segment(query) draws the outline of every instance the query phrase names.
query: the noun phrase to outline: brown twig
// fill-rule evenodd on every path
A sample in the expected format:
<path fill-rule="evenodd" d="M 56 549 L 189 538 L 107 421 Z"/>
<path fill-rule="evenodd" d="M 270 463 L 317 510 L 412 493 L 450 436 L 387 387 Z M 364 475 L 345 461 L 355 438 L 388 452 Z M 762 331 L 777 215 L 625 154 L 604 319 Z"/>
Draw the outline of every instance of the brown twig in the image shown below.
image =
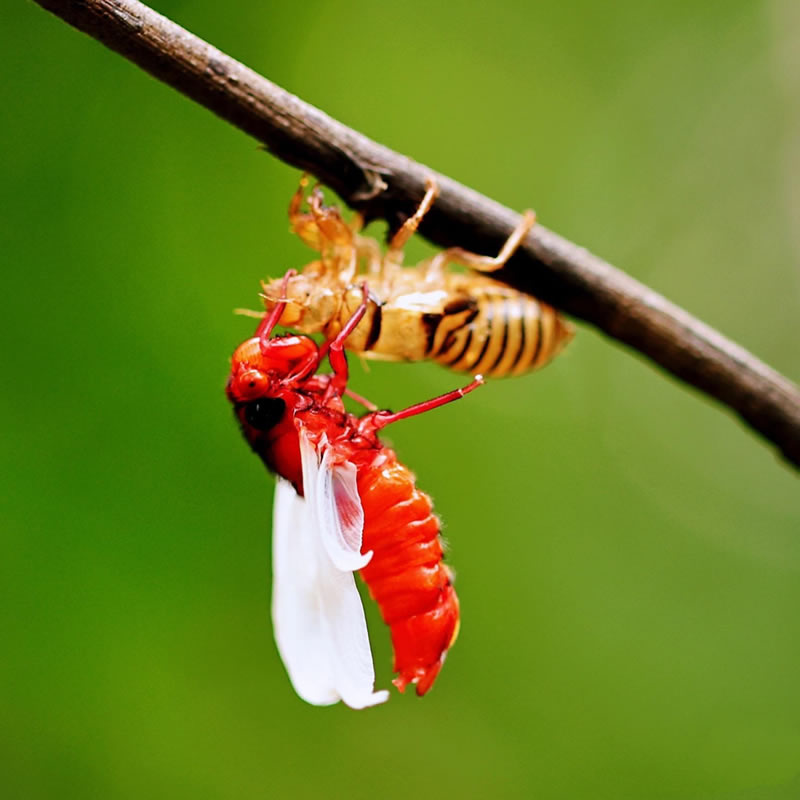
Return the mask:
<path fill-rule="evenodd" d="M 427 175 L 435 176 L 442 193 L 421 228 L 422 235 L 442 247 L 457 244 L 478 252 L 495 252 L 519 219 L 511 210 L 442 175 L 372 141 L 307 104 L 135 0 L 35 0 L 41 5 L 262 142 L 276 157 L 311 172 L 369 218 L 382 217 L 395 226 L 419 203 Z M 793 465 L 800 466 L 800 388 L 680 308 L 597 257 L 541 226 L 537 226 L 498 278 L 515 287 L 534 294 L 630 346 L 676 376 L 733 409 L 749 426 L 774 443 Z"/>

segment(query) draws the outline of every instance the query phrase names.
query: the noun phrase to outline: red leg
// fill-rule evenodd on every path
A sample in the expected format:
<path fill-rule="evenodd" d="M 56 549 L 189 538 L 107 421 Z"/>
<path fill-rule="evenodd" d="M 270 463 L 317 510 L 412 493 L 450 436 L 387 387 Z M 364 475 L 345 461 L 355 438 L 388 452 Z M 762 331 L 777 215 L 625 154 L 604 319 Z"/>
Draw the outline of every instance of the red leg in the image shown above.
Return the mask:
<path fill-rule="evenodd" d="M 359 306 L 341 330 L 330 343 L 325 343 L 320 350 L 321 359 L 327 353 L 334 374 L 333 374 L 330 385 L 330 393 L 334 392 L 341 396 L 345 391 L 349 374 L 347 362 L 344 350 L 344 342 L 357 326 L 365 314 L 368 306 L 369 291 L 366 281 L 362 286 L 362 300 Z"/>
<path fill-rule="evenodd" d="M 321 361 L 318 349 L 309 353 L 305 360 L 299 362 L 294 371 L 283 379 L 282 382 L 287 385 L 292 385 L 301 380 L 315 373 L 317 370 Z"/>
<path fill-rule="evenodd" d="M 378 406 L 362 396 L 353 392 L 350 388 L 345 388 L 344 393 L 346 396 L 350 397 L 369 411 L 374 412 L 378 411 Z"/>
<path fill-rule="evenodd" d="M 271 335 L 274 328 L 278 323 L 285 307 L 287 303 L 286 296 L 288 283 L 289 279 L 297 274 L 297 270 L 291 269 L 286 274 L 283 279 L 282 292 L 283 298 L 277 302 L 270 313 L 264 317 L 255 332 L 255 336 L 259 337 L 262 353 L 265 352 L 266 344 Z"/>
<path fill-rule="evenodd" d="M 390 424 L 431 410 L 459 399 L 485 383 L 483 375 L 476 375 L 473 381 L 465 387 L 457 389 L 435 398 L 414 405 L 399 412 L 381 411 L 364 418 L 370 420 L 377 431 Z"/>
<path fill-rule="evenodd" d="M 260 340 L 260 347 L 262 354 L 266 352 L 272 331 L 279 321 L 287 302 L 286 298 L 288 281 L 298 273 L 295 269 L 289 269 L 283 279 L 281 292 L 282 297 L 269 313 L 264 316 L 256 331 L 256 335 Z M 317 370 L 320 361 L 320 357 L 317 350 L 308 354 L 307 358 L 297 366 L 296 371 L 282 380 L 286 383 L 293 383 Z"/>

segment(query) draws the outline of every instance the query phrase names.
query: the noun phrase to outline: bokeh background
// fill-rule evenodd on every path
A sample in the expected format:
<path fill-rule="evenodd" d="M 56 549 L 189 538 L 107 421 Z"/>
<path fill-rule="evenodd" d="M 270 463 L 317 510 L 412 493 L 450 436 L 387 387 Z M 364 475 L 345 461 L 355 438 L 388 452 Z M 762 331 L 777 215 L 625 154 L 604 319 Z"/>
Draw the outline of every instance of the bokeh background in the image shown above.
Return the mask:
<path fill-rule="evenodd" d="M 259 281 L 313 257 L 288 231 L 286 207 L 299 175 L 231 127 L 27 1 L 4 9 L 0 245 L 2 272 L 0 430 L 0 785 L 8 798 L 545 798 L 800 798 L 800 485 L 796 474 L 730 415 L 583 325 L 566 354 L 540 374 L 491 384 L 462 402 L 395 427 L 389 437 L 443 516 L 462 603 L 464 628 L 434 691 L 422 700 L 395 694 L 387 705 L 364 712 L 307 706 L 294 695 L 273 644 L 268 611 L 272 480 L 240 439 L 222 392 L 231 351 L 254 327 L 231 309 L 256 305 Z M 160 0 L 157 9 L 305 99 L 372 137 L 519 209 L 534 206 L 545 224 L 612 261 L 747 347 L 795 380 L 800 379 L 800 8 L 794 0 L 430 3 L 323 2 L 281 3 Z M 367 374 L 355 363 L 353 387 L 394 409 L 444 391 L 463 380 L 434 365 L 374 365 Z M 380 687 L 391 679 L 388 632 L 369 606 Z M 413 260 L 433 251 L 415 241 Z"/>

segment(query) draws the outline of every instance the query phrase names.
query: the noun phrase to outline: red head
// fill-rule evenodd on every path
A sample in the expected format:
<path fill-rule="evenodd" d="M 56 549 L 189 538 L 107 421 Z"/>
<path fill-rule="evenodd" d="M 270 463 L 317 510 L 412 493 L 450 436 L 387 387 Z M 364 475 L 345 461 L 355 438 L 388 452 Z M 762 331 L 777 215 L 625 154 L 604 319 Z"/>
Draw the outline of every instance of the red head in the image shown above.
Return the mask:
<path fill-rule="evenodd" d="M 268 396 L 281 388 L 288 388 L 290 384 L 295 384 L 314 372 L 319 361 L 319 350 L 315 341 L 305 336 L 290 335 L 268 338 L 261 334 L 247 340 L 236 349 L 232 357 L 232 367 L 227 389 L 229 399 L 235 403 L 241 403 Z"/>
<path fill-rule="evenodd" d="M 319 348 L 313 340 L 305 336 L 290 335 L 271 337 L 272 331 L 280 318 L 286 300 L 278 303 L 259 325 L 255 336 L 247 340 L 237 348 L 232 357 L 232 367 L 226 390 L 229 399 L 234 405 L 237 415 L 245 428 L 245 432 L 252 445 L 259 432 L 266 432 L 283 420 L 287 406 L 294 409 L 303 404 L 303 397 L 297 393 L 297 387 L 316 371 L 320 360 Z M 284 281 L 284 285 L 295 272 L 290 271 Z"/>

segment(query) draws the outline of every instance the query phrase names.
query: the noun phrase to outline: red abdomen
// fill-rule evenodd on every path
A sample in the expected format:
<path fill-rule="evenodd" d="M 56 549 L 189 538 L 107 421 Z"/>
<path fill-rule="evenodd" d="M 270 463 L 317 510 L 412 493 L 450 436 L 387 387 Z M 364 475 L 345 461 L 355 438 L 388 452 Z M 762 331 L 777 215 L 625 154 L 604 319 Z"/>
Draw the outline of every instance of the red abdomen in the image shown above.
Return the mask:
<path fill-rule="evenodd" d="M 423 695 L 431 687 L 458 632 L 459 618 L 458 600 L 452 584 L 452 574 L 442 561 L 443 548 L 439 534 L 440 522 L 433 512 L 430 497 L 416 488 L 413 473 L 399 462 L 391 449 L 383 448 L 375 459 L 358 469 L 358 488 L 364 512 L 364 524 L 362 552 L 373 551 L 372 561 L 360 572 L 372 596 L 378 604 L 384 620 L 390 627 L 394 651 L 394 670 L 399 674 L 394 683 L 401 692 L 410 682 L 416 682 L 417 695 Z"/>

